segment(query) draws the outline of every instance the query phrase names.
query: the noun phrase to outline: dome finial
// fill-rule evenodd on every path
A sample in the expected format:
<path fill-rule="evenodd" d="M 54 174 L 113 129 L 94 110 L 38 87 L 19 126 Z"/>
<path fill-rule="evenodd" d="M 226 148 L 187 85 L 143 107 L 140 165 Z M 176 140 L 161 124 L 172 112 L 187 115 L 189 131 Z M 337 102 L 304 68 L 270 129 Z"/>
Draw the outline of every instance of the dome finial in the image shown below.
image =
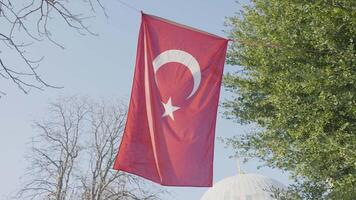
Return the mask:
<path fill-rule="evenodd" d="M 240 160 L 239 156 L 236 156 L 237 162 L 237 174 L 243 174 L 243 170 L 242 172 L 240 164 Z"/>

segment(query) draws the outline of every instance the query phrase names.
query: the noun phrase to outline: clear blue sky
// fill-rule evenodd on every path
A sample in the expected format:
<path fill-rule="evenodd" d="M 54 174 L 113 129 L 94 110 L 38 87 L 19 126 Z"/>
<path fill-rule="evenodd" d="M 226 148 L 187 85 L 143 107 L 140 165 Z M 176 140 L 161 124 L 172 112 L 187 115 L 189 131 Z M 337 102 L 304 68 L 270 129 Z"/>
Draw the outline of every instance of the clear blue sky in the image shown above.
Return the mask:
<path fill-rule="evenodd" d="M 31 126 L 33 120 L 45 118 L 47 103 L 61 96 L 84 95 L 91 97 L 108 99 L 112 98 L 128 100 L 132 81 L 140 16 L 140 14 L 126 7 L 115 0 L 105 2 L 109 19 L 99 17 L 88 21 L 94 31 L 100 34 L 99 36 L 82 36 L 60 24 L 55 24 L 53 31 L 55 38 L 66 47 L 65 51 L 48 43 L 37 44 L 29 49 L 29 54 L 35 56 L 46 55 L 40 67 L 39 71 L 43 78 L 53 84 L 64 86 L 61 90 L 49 89 L 42 91 L 32 90 L 30 94 L 26 95 L 7 82 L 0 82 L 2 90 L 6 91 L 7 95 L 0 99 L 0 126 L 1 130 L 0 149 L 0 200 L 4 199 L 18 188 L 20 176 L 23 175 L 26 164 L 24 157 L 27 143 L 31 137 L 35 135 L 35 131 Z M 214 0 L 178 0 L 180 1 L 156 0 L 147 1 L 141 0 L 122 0 L 131 4 L 131 5 L 148 13 L 160 16 L 225 37 L 223 30 L 227 29 L 223 26 L 226 16 L 230 16 L 239 11 L 240 7 L 234 0 L 212 1 Z M 233 153 L 230 149 L 225 149 L 223 144 L 216 140 L 215 149 L 214 172 L 214 182 L 237 173 L 236 160 L 227 158 Z M 230 121 L 224 119 L 218 114 L 216 137 L 227 137 L 248 132 L 250 127 L 242 127 Z M 166 199 L 185 200 L 199 199 L 208 188 L 195 188 L 187 187 L 183 188 L 165 187 L 173 194 Z M 279 171 L 266 168 L 257 171 L 257 163 L 253 161 L 242 165 L 243 171 L 250 173 L 257 173 L 272 177 L 284 183 L 288 183 L 287 175 Z M 225 72 L 234 70 L 233 66 L 225 66 Z M 228 94 L 222 89 L 221 100 Z M 16 57 L 12 61 L 16 63 Z"/>

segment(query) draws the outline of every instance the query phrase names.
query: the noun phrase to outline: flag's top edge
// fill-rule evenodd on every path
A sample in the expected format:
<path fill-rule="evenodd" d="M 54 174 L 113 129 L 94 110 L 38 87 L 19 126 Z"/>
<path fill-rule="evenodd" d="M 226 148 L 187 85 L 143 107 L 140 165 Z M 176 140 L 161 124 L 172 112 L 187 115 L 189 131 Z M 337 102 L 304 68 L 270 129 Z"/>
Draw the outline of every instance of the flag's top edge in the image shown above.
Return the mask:
<path fill-rule="evenodd" d="M 154 18 L 171 24 L 182 27 L 183 28 L 184 28 L 198 32 L 204 34 L 220 39 L 224 40 L 229 41 L 229 39 L 224 38 L 220 36 L 207 32 L 193 27 L 178 23 L 164 18 L 153 15 L 148 14 L 144 13 L 141 11 L 142 16 L 146 16 Z"/>

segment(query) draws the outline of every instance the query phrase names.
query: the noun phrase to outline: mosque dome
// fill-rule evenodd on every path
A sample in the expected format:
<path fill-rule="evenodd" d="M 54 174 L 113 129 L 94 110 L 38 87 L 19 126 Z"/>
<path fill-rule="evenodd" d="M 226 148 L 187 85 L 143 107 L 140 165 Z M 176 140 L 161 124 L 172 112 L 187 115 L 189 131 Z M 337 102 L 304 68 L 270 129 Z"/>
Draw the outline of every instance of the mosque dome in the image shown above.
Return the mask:
<path fill-rule="evenodd" d="M 271 196 L 271 189 L 286 189 L 286 187 L 281 183 L 271 178 L 264 176 L 256 174 L 237 174 L 237 175 L 230 177 L 224 179 L 214 184 L 212 188 L 208 189 L 201 199 L 202 200 L 274 200 Z"/>

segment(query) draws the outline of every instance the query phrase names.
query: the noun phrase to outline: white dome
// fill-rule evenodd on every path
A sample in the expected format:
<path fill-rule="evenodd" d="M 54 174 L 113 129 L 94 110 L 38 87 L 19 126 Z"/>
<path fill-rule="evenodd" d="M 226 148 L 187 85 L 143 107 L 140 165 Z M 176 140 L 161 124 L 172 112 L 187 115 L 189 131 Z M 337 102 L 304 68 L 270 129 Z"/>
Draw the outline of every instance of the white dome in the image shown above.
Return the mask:
<path fill-rule="evenodd" d="M 272 188 L 279 189 L 285 189 L 286 187 L 281 183 L 275 180 L 262 175 L 254 174 L 238 174 L 238 175 L 226 178 L 218 182 L 204 194 L 201 200 L 274 200 L 271 196 L 271 192 L 270 192 Z"/>

